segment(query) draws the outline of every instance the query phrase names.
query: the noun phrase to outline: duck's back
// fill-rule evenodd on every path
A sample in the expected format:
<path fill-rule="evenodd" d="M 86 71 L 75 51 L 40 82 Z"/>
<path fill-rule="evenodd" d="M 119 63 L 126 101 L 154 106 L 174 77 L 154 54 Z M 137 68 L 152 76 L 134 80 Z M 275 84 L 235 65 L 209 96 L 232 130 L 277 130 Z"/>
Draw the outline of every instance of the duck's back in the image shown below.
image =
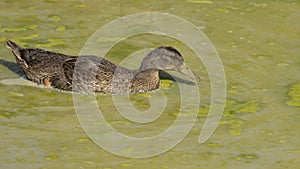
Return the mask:
<path fill-rule="evenodd" d="M 29 59 L 30 59 L 28 63 L 33 69 L 43 69 L 44 72 L 53 72 L 55 68 L 59 67 L 64 61 L 65 60 L 73 56 L 69 56 L 62 54 L 52 52 L 43 50 L 41 49 L 28 49 L 29 53 Z"/>

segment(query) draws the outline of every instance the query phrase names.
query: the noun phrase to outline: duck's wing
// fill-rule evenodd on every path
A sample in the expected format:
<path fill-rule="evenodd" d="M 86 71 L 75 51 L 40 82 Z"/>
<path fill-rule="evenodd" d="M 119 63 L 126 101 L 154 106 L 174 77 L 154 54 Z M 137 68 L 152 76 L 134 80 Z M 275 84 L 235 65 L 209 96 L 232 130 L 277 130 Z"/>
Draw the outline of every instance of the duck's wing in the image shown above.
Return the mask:
<path fill-rule="evenodd" d="M 101 90 L 108 90 L 115 70 L 117 67 L 116 65 L 102 58 L 94 56 L 80 56 L 78 57 L 72 57 L 65 59 L 61 66 L 61 71 L 57 76 L 53 76 L 51 80 L 51 85 L 56 88 L 64 90 L 72 90 L 73 86 L 73 91 L 80 92 L 92 92 L 94 91 L 106 93 L 108 92 Z"/>
<path fill-rule="evenodd" d="M 133 78 L 134 73 L 126 68 L 120 67 L 109 61 L 103 58 L 98 57 L 94 56 L 80 56 L 78 57 L 71 57 L 65 60 L 61 66 L 62 68 L 62 76 L 57 76 L 52 78 L 52 86 L 64 90 L 87 93 L 91 92 L 110 93 L 120 93 L 126 89 L 121 89 L 129 86 L 125 85 Z"/>
<path fill-rule="evenodd" d="M 67 81 L 71 83 L 74 79 L 74 75 L 79 77 L 75 77 L 76 79 L 81 78 L 85 80 L 87 80 L 93 76 L 94 76 L 96 80 L 100 81 L 103 80 L 104 76 L 102 75 L 112 76 L 114 72 L 117 67 L 116 65 L 102 58 L 94 56 L 81 56 L 77 57 L 72 57 L 65 60 L 62 65 L 64 75 Z"/>
<path fill-rule="evenodd" d="M 69 58 L 64 61 L 62 65 L 64 77 L 67 84 L 71 85 L 73 80 L 73 74 L 77 59 L 77 57 L 71 57 L 73 58 Z"/>
<path fill-rule="evenodd" d="M 77 57 L 71 57 L 67 59 L 61 64 L 61 68 L 59 73 L 59 70 L 55 75 L 50 78 L 51 86 L 55 87 L 53 88 L 58 88 L 58 89 L 70 91 L 72 90 L 72 86 L 73 74 L 74 68 L 76 63 Z"/>

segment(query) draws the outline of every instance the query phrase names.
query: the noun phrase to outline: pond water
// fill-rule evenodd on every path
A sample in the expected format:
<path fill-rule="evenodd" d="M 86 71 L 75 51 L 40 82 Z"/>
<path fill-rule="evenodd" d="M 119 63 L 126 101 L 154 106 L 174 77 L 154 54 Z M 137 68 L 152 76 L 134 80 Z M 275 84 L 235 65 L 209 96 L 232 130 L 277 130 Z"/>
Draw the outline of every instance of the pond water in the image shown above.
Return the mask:
<path fill-rule="evenodd" d="M 73 104 L 72 94 L 51 89 L 33 86 L 0 84 L 0 134 L 1 138 L 0 149 L 0 168 L 77 168 L 81 169 L 86 168 L 112 169 L 117 168 L 228 168 L 298 168 L 300 164 L 300 114 L 300 21 L 300 2 L 296 0 L 278 1 L 219 1 L 203 0 L 169 1 L 65 1 L 48 0 L 40 1 L 11 1 L 5 0 L 0 2 L 0 43 L 10 38 L 23 46 L 33 48 L 37 47 L 76 56 L 90 36 L 102 26 L 120 17 L 140 12 L 160 12 L 173 14 L 191 22 L 205 33 L 217 49 L 224 66 L 227 83 L 227 99 L 223 117 L 217 129 L 210 139 L 203 144 L 199 144 L 198 137 L 208 113 L 211 94 L 209 77 L 206 69 L 191 50 L 182 43 L 169 37 L 147 34 L 130 37 L 117 44 L 106 57 L 115 63 L 119 63 L 130 54 L 138 50 L 163 45 L 171 45 L 179 49 L 188 64 L 201 79 L 198 83 L 201 100 L 197 119 L 191 131 L 183 141 L 174 148 L 161 155 L 143 159 L 134 159 L 116 156 L 97 146 L 87 135 L 82 128 L 77 118 Z M 179 90 L 176 81 L 162 80 L 160 89 L 166 94 L 168 101 L 166 109 L 158 120 L 149 124 L 135 124 L 123 118 L 114 107 L 111 96 L 95 96 L 108 123 L 120 132 L 136 137 L 156 135 L 171 125 L 178 116 Z M 2 44 L 0 48 L 0 80 L 18 78 L 21 74 L 10 51 Z M 146 110 L 150 107 L 148 98 L 151 94 L 130 95 L 133 106 L 140 110 Z"/>

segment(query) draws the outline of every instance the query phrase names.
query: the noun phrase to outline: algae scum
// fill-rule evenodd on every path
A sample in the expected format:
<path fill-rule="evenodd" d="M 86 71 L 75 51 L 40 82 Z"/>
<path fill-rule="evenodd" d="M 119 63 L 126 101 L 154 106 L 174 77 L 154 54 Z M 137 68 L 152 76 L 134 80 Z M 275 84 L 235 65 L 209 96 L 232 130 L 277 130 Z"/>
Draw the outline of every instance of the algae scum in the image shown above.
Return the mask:
<path fill-rule="evenodd" d="M 288 95 L 290 99 L 286 101 L 286 103 L 289 107 L 290 106 L 300 107 L 300 83 L 296 83 L 296 84 L 291 85 L 289 90 Z"/>
<path fill-rule="evenodd" d="M 0 42 L 10 39 L 25 47 L 36 47 L 76 56 L 88 38 L 102 26 L 120 17 L 139 12 L 163 12 L 179 16 L 189 21 L 203 31 L 212 42 L 217 50 L 224 67 L 227 81 L 227 98 L 222 118 L 216 131 L 207 142 L 199 145 L 198 138 L 209 110 L 211 93 L 209 74 L 201 61 L 184 43 L 167 36 L 146 34 L 125 38 L 120 37 L 122 41 L 112 48 L 106 57 L 118 65 L 129 55 L 139 50 L 156 47 L 160 45 L 171 45 L 179 50 L 190 67 L 202 79 L 198 83 L 201 100 L 197 119 L 190 133 L 174 148 L 159 156 L 143 159 L 133 159 L 116 156 L 97 146 L 87 135 L 79 123 L 75 111 L 71 94 L 47 88 L 40 88 L 20 79 L 6 80 L 18 78 L 22 75 L 10 51 L 4 45 L 0 46 L 0 89 L 0 168 L 35 168 L 39 169 L 54 168 L 94 168 L 101 169 L 130 168 L 225 168 L 299 168 L 300 144 L 300 115 L 300 47 L 299 36 L 300 25 L 299 21 L 300 2 L 295 0 L 279 1 L 230 1 L 190 0 L 178 2 L 168 1 L 57 1 L 53 0 L 37 1 L 17 1 L 0 1 L 1 14 L 0 19 Z M 125 119 L 116 109 L 111 96 L 96 96 L 96 100 L 109 125 L 128 136 L 137 137 L 150 137 L 166 130 L 180 116 L 189 116 L 189 112 L 179 114 L 181 100 L 178 83 L 168 80 L 162 80 L 160 87 L 168 101 L 165 110 L 157 120 L 148 124 L 139 124 Z M 151 106 L 149 99 L 155 93 L 130 95 L 131 104 L 140 111 L 147 111 Z M 120 151 L 130 154 L 135 148 L 120 146 Z M 98 40 L 102 42 L 119 40 L 104 37 Z M 182 132 L 178 127 L 178 134 Z"/>
<path fill-rule="evenodd" d="M 225 109 L 223 113 L 223 117 L 221 121 L 220 120 L 220 125 L 227 125 L 229 126 L 228 133 L 233 136 L 238 136 L 242 135 L 242 130 L 245 126 L 245 122 L 242 119 L 243 114 L 248 113 L 255 113 L 261 109 L 260 103 L 256 101 L 247 101 L 242 103 L 238 103 L 234 100 L 227 100 L 226 103 Z M 205 116 L 208 112 L 209 106 L 205 104 L 204 108 L 200 108 L 199 113 L 200 116 Z"/>

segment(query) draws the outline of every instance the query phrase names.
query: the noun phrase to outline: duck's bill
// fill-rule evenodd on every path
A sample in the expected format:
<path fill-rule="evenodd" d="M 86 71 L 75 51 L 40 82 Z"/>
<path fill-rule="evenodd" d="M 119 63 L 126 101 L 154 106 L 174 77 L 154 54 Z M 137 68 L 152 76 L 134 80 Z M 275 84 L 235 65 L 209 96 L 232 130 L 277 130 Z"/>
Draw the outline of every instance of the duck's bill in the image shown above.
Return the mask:
<path fill-rule="evenodd" d="M 195 74 L 194 74 L 186 64 L 183 64 L 177 71 L 184 75 L 188 77 L 192 80 L 196 80 Z"/>

